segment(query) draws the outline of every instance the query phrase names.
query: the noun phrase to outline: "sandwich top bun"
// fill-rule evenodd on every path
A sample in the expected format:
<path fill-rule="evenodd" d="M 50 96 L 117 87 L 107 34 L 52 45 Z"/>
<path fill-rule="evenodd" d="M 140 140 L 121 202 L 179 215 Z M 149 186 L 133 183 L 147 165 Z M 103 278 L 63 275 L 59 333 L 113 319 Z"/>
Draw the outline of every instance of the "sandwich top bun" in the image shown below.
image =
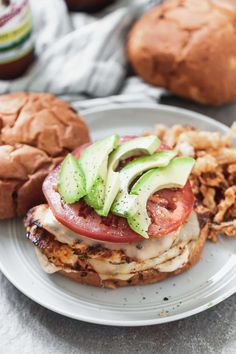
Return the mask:
<path fill-rule="evenodd" d="M 15 216 L 24 215 L 29 208 L 44 201 L 44 197 L 42 191 L 42 182 L 47 175 L 57 164 L 61 162 L 66 154 L 80 145 L 89 141 L 89 135 L 87 126 L 80 116 L 66 103 L 53 96 L 43 93 L 38 94 L 30 93 L 14 93 L 12 94 L 0 96 L 0 209 L 0 219 L 10 218 Z"/>
<path fill-rule="evenodd" d="M 1 144 L 6 144 L 13 145 L 17 143 L 27 144 L 38 148 L 44 151 L 51 156 L 63 156 L 68 152 L 85 143 L 89 140 L 88 128 L 82 119 L 70 106 L 67 102 L 63 101 L 52 95 L 44 93 L 14 93 L 12 94 L 0 96 L 0 140 Z"/>
<path fill-rule="evenodd" d="M 236 2 L 232 0 L 168 0 L 148 12 L 135 24 L 129 36 L 128 45 L 128 56 L 135 71 L 147 82 L 153 85 L 166 88 L 178 95 L 201 103 L 217 105 L 236 100 L 236 29 L 235 25 L 236 17 Z"/>

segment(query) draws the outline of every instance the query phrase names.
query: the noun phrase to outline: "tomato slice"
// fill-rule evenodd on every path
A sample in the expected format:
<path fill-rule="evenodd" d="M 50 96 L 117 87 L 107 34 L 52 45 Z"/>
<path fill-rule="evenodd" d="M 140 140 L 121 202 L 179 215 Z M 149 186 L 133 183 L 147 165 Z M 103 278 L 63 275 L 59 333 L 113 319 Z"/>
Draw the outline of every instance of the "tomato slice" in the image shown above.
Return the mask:
<path fill-rule="evenodd" d="M 116 216 L 111 213 L 106 217 L 101 217 L 89 206 L 82 200 L 74 204 L 68 205 L 64 203 L 57 190 L 57 182 L 60 165 L 45 179 L 43 186 L 43 191 L 50 207 L 57 220 L 70 229 L 77 233 L 95 240 L 116 243 L 129 243 L 137 241 L 142 241 L 143 237 L 133 231 L 129 226 L 125 218 Z M 163 236 L 175 230 L 182 225 L 192 210 L 194 202 L 194 198 L 189 181 L 183 189 L 163 189 L 149 198 L 147 205 L 148 213 L 152 221 L 148 233 L 151 238 Z M 80 154 L 88 145 L 88 144 L 75 150 L 73 154 L 78 159 Z M 167 146 L 162 146 L 162 149 L 167 149 Z M 132 137 L 128 137 L 124 140 L 126 141 Z"/>
<path fill-rule="evenodd" d="M 147 208 L 148 214 L 152 221 L 148 231 L 149 237 L 154 237 L 157 235 L 164 235 L 169 233 L 177 229 L 185 221 L 193 207 L 194 203 L 194 198 L 190 183 L 188 181 L 183 189 L 165 189 L 161 190 L 150 197 L 147 204 Z"/>

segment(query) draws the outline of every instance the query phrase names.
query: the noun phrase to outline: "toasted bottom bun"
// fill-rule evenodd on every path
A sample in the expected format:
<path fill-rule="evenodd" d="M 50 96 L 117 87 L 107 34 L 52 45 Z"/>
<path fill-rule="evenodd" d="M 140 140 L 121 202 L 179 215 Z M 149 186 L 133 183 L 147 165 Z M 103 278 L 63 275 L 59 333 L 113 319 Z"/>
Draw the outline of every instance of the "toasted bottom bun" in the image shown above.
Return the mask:
<path fill-rule="evenodd" d="M 206 224 L 202 229 L 198 240 L 195 247 L 190 254 L 188 262 L 182 267 L 172 272 L 159 272 L 158 270 L 152 269 L 141 271 L 136 273 L 133 277 L 128 280 L 109 280 L 101 280 L 99 276 L 96 272 L 92 271 L 70 271 L 72 272 L 64 271 L 60 271 L 61 274 L 77 282 L 84 284 L 96 286 L 98 287 L 115 288 L 132 285 L 142 285 L 149 284 L 161 281 L 171 276 L 180 274 L 189 269 L 197 263 L 201 257 L 201 253 L 208 235 L 208 225 Z"/>

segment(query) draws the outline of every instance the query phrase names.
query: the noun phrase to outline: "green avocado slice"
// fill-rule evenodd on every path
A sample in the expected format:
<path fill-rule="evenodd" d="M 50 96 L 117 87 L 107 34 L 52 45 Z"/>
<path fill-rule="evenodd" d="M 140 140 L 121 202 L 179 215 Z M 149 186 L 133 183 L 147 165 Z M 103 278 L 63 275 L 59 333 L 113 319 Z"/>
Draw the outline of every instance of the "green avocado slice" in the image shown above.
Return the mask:
<path fill-rule="evenodd" d="M 126 165 L 120 172 L 120 182 L 121 180 L 120 190 L 111 208 L 112 213 L 121 216 L 125 216 L 127 209 L 127 201 L 131 202 L 132 198 L 133 197 L 129 198 L 129 192 L 128 190 L 131 183 L 139 176 L 144 172 L 151 169 L 159 167 L 164 167 L 168 165 L 171 160 L 175 157 L 177 153 L 175 151 L 171 151 L 162 151 L 152 154 L 154 155 L 140 157 L 135 159 L 131 162 Z"/>
<path fill-rule="evenodd" d="M 147 213 L 146 205 L 148 200 L 150 196 L 159 190 L 166 188 L 183 188 L 187 181 L 195 162 L 193 158 L 181 157 L 175 159 L 170 162 L 168 166 L 160 168 L 153 169 L 147 172 L 143 175 L 139 179 L 135 184 L 131 190 L 130 194 L 132 199 L 132 203 L 130 203 L 129 208 L 126 213 L 126 217 L 129 225 L 133 230 L 145 238 L 149 238 L 148 233 L 148 229 L 151 223 L 151 219 L 149 217 Z"/>
<path fill-rule="evenodd" d="M 85 176 L 86 186 L 86 194 L 85 198 L 86 203 L 95 209 L 101 209 L 104 204 L 105 193 L 105 189 L 107 178 L 108 166 L 108 162 L 109 154 L 117 147 L 119 140 L 119 136 L 116 134 L 108 137 L 93 144 L 84 150 L 79 160 L 79 165 Z"/>
<path fill-rule="evenodd" d="M 62 198 L 67 204 L 71 204 L 76 202 L 80 200 L 86 194 L 85 179 L 84 175 L 79 165 L 77 160 L 70 154 L 68 154 L 62 163 L 61 168 L 59 173 L 58 184 L 58 190 Z"/>
<path fill-rule="evenodd" d="M 155 152 L 160 144 L 159 139 L 153 135 L 149 135 L 151 136 L 136 138 L 128 141 L 117 147 L 111 154 L 109 158 L 108 167 L 108 171 L 106 183 L 105 196 L 104 205 L 100 210 L 96 210 L 98 214 L 103 216 L 107 216 L 111 208 L 111 206 L 119 191 L 120 187 L 120 173 L 115 171 L 118 166 L 120 161 L 124 160 L 130 157 L 140 153 L 151 154 Z"/>

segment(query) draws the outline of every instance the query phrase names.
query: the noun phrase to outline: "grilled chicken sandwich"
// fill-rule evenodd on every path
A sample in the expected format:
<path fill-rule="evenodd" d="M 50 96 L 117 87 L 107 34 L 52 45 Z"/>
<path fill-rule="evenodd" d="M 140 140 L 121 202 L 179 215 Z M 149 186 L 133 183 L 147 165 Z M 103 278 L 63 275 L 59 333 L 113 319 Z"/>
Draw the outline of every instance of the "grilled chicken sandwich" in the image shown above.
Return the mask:
<path fill-rule="evenodd" d="M 65 158 L 64 162 L 47 177 L 43 185 L 43 191 L 48 203 L 33 208 L 28 212 L 25 222 L 28 237 L 34 245 L 40 263 L 47 273 L 58 272 L 81 283 L 112 288 L 128 285 L 145 284 L 157 282 L 169 276 L 178 274 L 190 268 L 198 261 L 207 236 L 207 224 L 199 223 L 198 216 L 194 208 L 194 196 L 188 179 L 194 164 L 194 159 L 187 157 L 177 157 L 176 152 L 163 145 L 156 136 L 120 138 L 115 134 L 90 145 L 83 145 Z"/>

